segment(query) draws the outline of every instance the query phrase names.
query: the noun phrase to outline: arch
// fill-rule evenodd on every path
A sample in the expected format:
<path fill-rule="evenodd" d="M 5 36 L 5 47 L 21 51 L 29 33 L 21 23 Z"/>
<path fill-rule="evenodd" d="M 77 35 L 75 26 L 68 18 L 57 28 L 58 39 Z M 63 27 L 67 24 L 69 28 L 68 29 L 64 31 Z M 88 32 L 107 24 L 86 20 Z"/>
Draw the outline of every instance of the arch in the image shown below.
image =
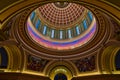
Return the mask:
<path fill-rule="evenodd" d="M 71 80 L 73 76 L 72 75 L 69 69 L 65 66 L 57 66 L 53 68 L 50 73 L 49 76 L 51 80 L 55 80 L 54 79 L 56 75 L 62 73 L 60 74 L 64 74 L 67 78 L 67 80 Z"/>
<path fill-rule="evenodd" d="M 113 74 L 120 74 L 120 47 L 118 47 L 115 52 L 113 56 L 113 59 L 112 60 L 114 64 L 113 65 L 114 69 L 113 70 Z"/>
<path fill-rule="evenodd" d="M 73 76 L 77 76 L 78 75 L 78 71 L 74 64 L 72 62 L 68 61 L 58 61 L 54 60 L 56 61 L 52 61 L 47 64 L 44 70 L 44 74 L 48 76 L 50 76 L 51 79 L 54 80 L 54 76 L 58 73 L 61 73 L 65 74 L 68 78 L 68 80 L 72 78 Z M 66 71 L 66 73 L 63 72 Z M 58 71 L 58 72 L 57 73 L 57 71 Z M 61 72 L 59 72 L 59 71 L 60 71 Z M 51 74 L 52 74 L 52 75 L 51 76 Z"/>
<path fill-rule="evenodd" d="M 3 46 L 6 51 L 8 55 L 8 66 L 6 70 L 4 71 L 9 72 L 9 71 L 12 72 L 17 72 L 21 71 L 21 65 L 22 67 L 21 63 L 22 59 L 21 53 L 18 47 L 14 45 L 6 45 L 8 46 Z"/>
<path fill-rule="evenodd" d="M 116 69 L 115 66 L 115 56 L 118 51 L 120 48 L 120 46 L 118 46 L 112 45 L 114 46 L 110 46 L 106 47 L 101 55 L 101 73 L 104 74 L 113 74 Z"/>

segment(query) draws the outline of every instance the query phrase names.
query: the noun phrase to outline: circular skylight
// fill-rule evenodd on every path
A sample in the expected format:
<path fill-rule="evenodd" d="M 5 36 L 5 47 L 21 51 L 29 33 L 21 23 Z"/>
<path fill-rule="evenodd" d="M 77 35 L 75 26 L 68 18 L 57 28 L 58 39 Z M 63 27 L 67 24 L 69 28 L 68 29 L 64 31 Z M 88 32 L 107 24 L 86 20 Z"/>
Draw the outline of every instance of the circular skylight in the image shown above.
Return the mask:
<path fill-rule="evenodd" d="M 52 3 L 58 8 L 65 8 L 70 4 L 67 2 L 55 2 L 57 3 Z"/>
<path fill-rule="evenodd" d="M 90 41 L 93 37 L 96 31 L 96 20 L 94 16 L 89 10 L 82 6 L 74 3 L 69 3 L 65 2 L 59 3 L 61 2 L 55 2 L 57 3 L 52 3 L 46 4 L 42 6 L 41 6 L 32 12 L 28 18 L 27 23 L 27 29 L 28 34 L 33 41 L 41 46 L 42 46 L 49 49 L 58 50 L 68 50 L 76 48 L 82 46 Z"/>

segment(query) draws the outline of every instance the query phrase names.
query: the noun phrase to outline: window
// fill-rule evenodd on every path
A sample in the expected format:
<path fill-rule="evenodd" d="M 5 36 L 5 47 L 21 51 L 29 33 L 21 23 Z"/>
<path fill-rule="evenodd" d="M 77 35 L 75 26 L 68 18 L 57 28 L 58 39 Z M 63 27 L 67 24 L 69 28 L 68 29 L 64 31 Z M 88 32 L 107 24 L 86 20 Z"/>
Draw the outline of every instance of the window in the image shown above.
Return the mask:
<path fill-rule="evenodd" d="M 63 31 L 60 31 L 60 39 L 64 38 L 63 37 Z"/>
<path fill-rule="evenodd" d="M 68 30 L 68 37 L 71 38 L 72 38 L 71 34 L 71 30 Z"/>
<path fill-rule="evenodd" d="M 2 62 L 2 57 L 0 53 L 0 66 Z"/>
<path fill-rule="evenodd" d="M 85 19 L 83 22 L 84 29 L 86 30 L 87 28 L 87 24 Z"/>
<path fill-rule="evenodd" d="M 91 12 L 88 12 L 88 15 L 91 21 L 92 21 L 93 17 Z"/>
<path fill-rule="evenodd" d="M 40 25 L 40 23 L 41 23 L 39 19 L 38 19 L 35 25 L 36 29 L 38 29 Z"/>
<path fill-rule="evenodd" d="M 47 26 L 44 26 L 43 32 L 44 36 L 46 34 Z"/>
<path fill-rule="evenodd" d="M 32 21 L 35 16 L 35 12 L 32 12 L 30 18 Z"/>
<path fill-rule="evenodd" d="M 52 30 L 51 37 L 52 38 L 54 38 L 54 32 L 56 31 Z"/>
<path fill-rule="evenodd" d="M 4 47 L 1 47 L 0 50 L 0 69 L 2 68 L 4 68 L 2 69 L 7 68 L 8 64 L 8 55 Z"/>
<path fill-rule="evenodd" d="M 77 26 L 76 29 L 77 35 L 81 34 L 80 33 L 79 26 Z"/>
<path fill-rule="evenodd" d="M 91 20 L 90 20 L 89 16 L 86 16 L 86 20 L 89 26 L 91 24 Z"/>
<path fill-rule="evenodd" d="M 119 50 L 116 55 L 115 58 L 115 64 L 116 70 L 119 70 L 120 72 L 120 61 L 119 63 L 120 59 L 120 50 Z"/>
<path fill-rule="evenodd" d="M 84 29 L 82 22 L 80 25 L 80 29 L 81 33 L 85 30 Z"/>

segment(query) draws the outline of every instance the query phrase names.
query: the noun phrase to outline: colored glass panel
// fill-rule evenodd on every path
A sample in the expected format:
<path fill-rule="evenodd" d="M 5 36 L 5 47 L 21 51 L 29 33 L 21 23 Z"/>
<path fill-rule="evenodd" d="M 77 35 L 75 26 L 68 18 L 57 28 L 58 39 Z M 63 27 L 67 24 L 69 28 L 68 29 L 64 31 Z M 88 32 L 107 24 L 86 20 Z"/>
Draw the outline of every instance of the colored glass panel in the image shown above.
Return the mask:
<path fill-rule="evenodd" d="M 87 27 L 87 24 L 85 19 L 83 22 L 84 29 L 87 29 L 88 25 Z"/>
<path fill-rule="evenodd" d="M 32 21 L 35 16 L 35 12 L 32 12 L 30 18 Z"/>
<path fill-rule="evenodd" d="M 79 27 L 77 25 L 76 30 L 78 36 L 80 33 Z"/>
<path fill-rule="evenodd" d="M 88 12 L 88 15 L 91 21 L 92 21 L 93 17 L 91 12 Z"/>
<path fill-rule="evenodd" d="M 63 31 L 60 31 L 60 39 L 64 38 L 63 37 Z"/>
<path fill-rule="evenodd" d="M 91 23 L 89 16 L 86 17 L 86 19 L 89 26 Z"/>
<path fill-rule="evenodd" d="M 52 30 L 51 37 L 52 38 L 54 38 L 54 32 L 56 31 Z"/>
<path fill-rule="evenodd" d="M 68 37 L 71 38 L 72 38 L 71 34 L 71 30 L 68 30 Z"/>
<path fill-rule="evenodd" d="M 38 29 L 40 25 L 40 23 L 41 23 L 39 19 L 38 19 L 35 25 L 36 29 Z"/>
<path fill-rule="evenodd" d="M 44 26 L 43 32 L 44 36 L 46 34 L 47 26 Z"/>

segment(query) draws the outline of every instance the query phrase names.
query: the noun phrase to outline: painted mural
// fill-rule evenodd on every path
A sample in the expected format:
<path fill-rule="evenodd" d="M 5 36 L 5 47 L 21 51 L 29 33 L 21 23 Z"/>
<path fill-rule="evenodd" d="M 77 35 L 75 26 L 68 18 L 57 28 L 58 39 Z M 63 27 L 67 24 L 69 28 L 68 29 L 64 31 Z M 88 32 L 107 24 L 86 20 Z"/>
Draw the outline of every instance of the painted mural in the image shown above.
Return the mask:
<path fill-rule="evenodd" d="M 84 58 L 77 60 L 72 62 L 75 64 L 79 71 L 80 72 L 94 71 L 96 68 L 95 60 L 95 56 L 92 56 Z"/>
<path fill-rule="evenodd" d="M 41 72 L 44 70 L 45 66 L 48 62 L 48 60 L 45 60 L 31 55 L 28 55 L 27 62 L 27 69 L 30 70 Z"/>

